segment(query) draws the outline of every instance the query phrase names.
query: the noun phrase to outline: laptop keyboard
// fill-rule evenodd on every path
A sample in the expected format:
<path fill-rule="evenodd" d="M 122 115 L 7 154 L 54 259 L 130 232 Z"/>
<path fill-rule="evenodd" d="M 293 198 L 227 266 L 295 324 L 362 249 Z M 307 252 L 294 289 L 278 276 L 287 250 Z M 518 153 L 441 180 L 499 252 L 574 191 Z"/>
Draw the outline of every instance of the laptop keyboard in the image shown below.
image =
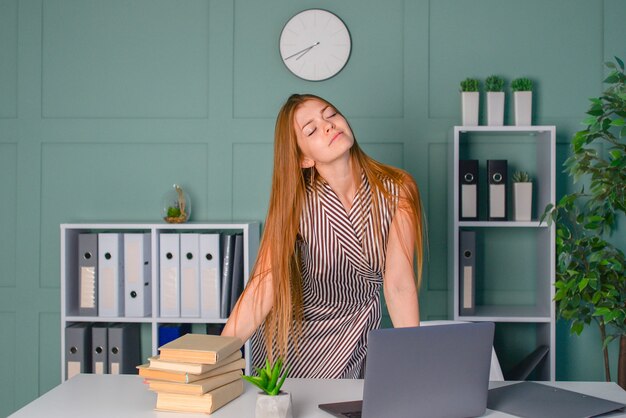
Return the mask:
<path fill-rule="evenodd" d="M 342 415 L 347 418 L 361 418 L 362 414 L 361 415 L 361 411 L 357 411 L 353 412 L 343 412 Z"/>

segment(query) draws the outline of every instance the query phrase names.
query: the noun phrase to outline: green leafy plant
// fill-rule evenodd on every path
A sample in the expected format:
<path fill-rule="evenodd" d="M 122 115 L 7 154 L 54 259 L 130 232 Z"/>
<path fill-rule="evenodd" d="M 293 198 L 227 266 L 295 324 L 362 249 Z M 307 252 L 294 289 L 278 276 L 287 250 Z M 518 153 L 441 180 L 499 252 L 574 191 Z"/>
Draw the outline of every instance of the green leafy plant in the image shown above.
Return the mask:
<path fill-rule="evenodd" d="M 511 83 L 511 88 L 514 92 L 521 91 L 532 91 L 533 87 L 533 81 L 527 78 L 516 78 L 518 79 L 514 79 Z"/>
<path fill-rule="evenodd" d="M 504 82 L 503 78 L 500 77 L 495 75 L 491 75 L 485 79 L 485 87 L 487 92 L 503 92 Z"/>
<path fill-rule="evenodd" d="M 615 246 L 610 239 L 617 226 L 618 218 L 624 219 L 626 212 L 626 96 L 624 62 L 616 57 L 616 63 L 605 63 L 612 70 L 604 82 L 609 85 L 600 97 L 590 99 L 591 104 L 583 123 L 587 127 L 574 135 L 571 144 L 572 155 L 564 162 L 565 170 L 572 178 L 575 184 L 584 179 L 585 184 L 578 191 L 566 195 L 555 205 L 548 205 L 541 219 L 556 223 L 556 246 L 557 254 L 555 299 L 559 315 L 570 322 L 570 331 L 579 335 L 588 324 L 595 323 L 599 327 L 602 344 L 606 380 L 611 381 L 607 345 L 617 337 L 626 338 L 626 261 L 623 251 Z M 620 363 L 625 360 L 626 353 L 620 352 Z M 626 381 L 618 382 L 622 387 L 626 387 Z"/>
<path fill-rule="evenodd" d="M 268 358 L 266 359 L 264 368 L 255 367 L 258 376 L 241 376 L 247 381 L 258 387 L 270 396 L 276 396 L 279 392 L 289 372 L 289 366 L 287 366 L 283 373 L 283 361 L 281 357 L 278 357 L 275 363 L 271 365 Z"/>
<path fill-rule="evenodd" d="M 512 179 L 514 183 L 530 182 L 530 177 L 527 171 L 516 171 L 513 175 Z"/>
<path fill-rule="evenodd" d="M 464 79 L 466 80 L 461 81 L 460 86 L 461 84 L 461 91 L 464 92 L 477 92 L 479 91 L 480 83 L 478 79 L 468 78 Z"/>

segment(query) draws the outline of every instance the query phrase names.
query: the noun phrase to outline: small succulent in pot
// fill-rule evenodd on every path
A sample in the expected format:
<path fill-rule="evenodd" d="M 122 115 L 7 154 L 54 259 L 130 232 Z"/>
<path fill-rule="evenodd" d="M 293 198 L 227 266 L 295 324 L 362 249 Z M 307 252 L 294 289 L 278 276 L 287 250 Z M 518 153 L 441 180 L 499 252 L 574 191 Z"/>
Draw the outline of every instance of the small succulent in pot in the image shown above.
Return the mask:
<path fill-rule="evenodd" d="M 512 179 L 514 183 L 523 183 L 530 182 L 531 180 L 529 175 L 528 172 L 524 171 L 516 171 L 513 175 Z"/>
<path fill-rule="evenodd" d="M 255 367 L 258 376 L 242 376 L 242 378 L 263 390 L 267 394 L 271 396 L 275 396 L 279 394 L 282 386 L 289 372 L 289 366 L 286 366 L 283 373 L 284 364 L 281 357 L 278 357 L 273 365 L 271 365 L 268 358 L 266 358 L 265 367 L 261 368 Z"/>

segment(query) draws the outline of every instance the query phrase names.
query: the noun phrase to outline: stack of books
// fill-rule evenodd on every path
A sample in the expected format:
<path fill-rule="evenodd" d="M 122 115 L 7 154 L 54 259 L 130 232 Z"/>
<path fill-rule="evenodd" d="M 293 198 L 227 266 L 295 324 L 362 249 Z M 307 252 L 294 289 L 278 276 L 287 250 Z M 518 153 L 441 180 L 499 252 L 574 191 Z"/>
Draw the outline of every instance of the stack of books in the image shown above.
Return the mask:
<path fill-rule="evenodd" d="M 149 358 L 149 363 L 137 366 L 140 376 L 143 376 L 150 389 L 157 393 L 156 410 L 180 412 L 212 413 L 243 393 L 242 371 L 245 367 L 245 361 L 242 357 L 241 350 L 243 343 L 239 338 L 199 334 L 186 334 L 158 348 L 160 355 Z"/>

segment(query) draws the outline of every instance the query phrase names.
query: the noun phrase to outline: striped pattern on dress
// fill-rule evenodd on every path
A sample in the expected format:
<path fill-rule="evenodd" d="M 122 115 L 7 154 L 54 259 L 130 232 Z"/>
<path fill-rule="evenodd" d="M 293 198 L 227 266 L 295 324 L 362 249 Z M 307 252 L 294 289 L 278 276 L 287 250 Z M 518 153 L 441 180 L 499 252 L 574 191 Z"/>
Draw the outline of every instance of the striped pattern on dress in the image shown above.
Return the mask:
<path fill-rule="evenodd" d="M 380 294 L 384 271 L 386 243 L 393 215 L 397 206 L 398 187 L 388 179 L 382 182 L 393 197 L 390 201 L 378 192 L 379 210 L 375 213 L 371 198 L 372 192 L 364 173 L 350 211 L 346 211 L 338 197 L 325 180 L 318 176 L 316 182 L 307 185 L 307 197 L 300 222 L 300 238 L 297 243 L 301 255 L 304 320 L 301 339 L 297 345 L 297 353 L 291 340 L 286 361 L 291 367 L 289 378 L 358 378 L 363 376 L 368 332 L 380 326 L 381 316 Z M 265 351 L 260 328 L 253 338 L 252 359 L 254 365 L 261 366 L 265 358 Z M 374 231 L 374 216 L 379 218 L 383 241 L 381 247 Z"/>

